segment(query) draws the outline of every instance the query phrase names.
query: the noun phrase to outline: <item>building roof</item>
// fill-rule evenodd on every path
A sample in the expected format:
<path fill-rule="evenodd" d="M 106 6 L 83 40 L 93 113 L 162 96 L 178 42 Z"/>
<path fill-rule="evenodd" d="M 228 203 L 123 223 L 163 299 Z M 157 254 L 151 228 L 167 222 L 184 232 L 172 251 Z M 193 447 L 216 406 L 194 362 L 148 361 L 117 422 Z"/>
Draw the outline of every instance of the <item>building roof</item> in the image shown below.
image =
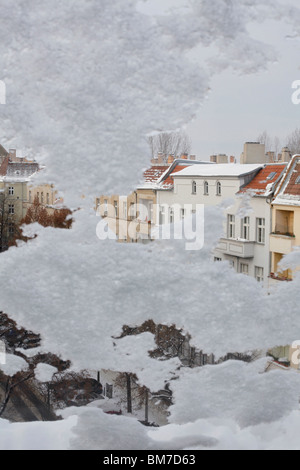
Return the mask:
<path fill-rule="evenodd" d="M 6 180 L 11 181 L 17 181 L 29 179 L 31 176 L 39 170 L 39 165 L 35 162 L 29 162 L 25 161 L 15 162 L 10 161 L 9 156 L 6 156 L 0 167 L 0 177 Z"/>
<path fill-rule="evenodd" d="M 280 181 L 286 168 L 287 164 L 282 163 L 278 164 L 268 164 L 258 172 L 254 178 L 239 191 L 241 193 L 250 192 L 254 195 L 265 197 L 273 193 L 277 185 Z"/>
<path fill-rule="evenodd" d="M 275 194 L 275 198 L 273 203 L 277 204 L 290 205 L 300 205 L 300 155 L 295 155 L 289 163 L 282 181 Z"/>
<path fill-rule="evenodd" d="M 203 176 L 212 177 L 239 177 L 253 172 L 262 168 L 266 164 L 213 164 L 209 165 L 200 165 L 190 166 L 177 173 L 175 177 L 181 177 L 192 176 L 199 177 Z"/>
<path fill-rule="evenodd" d="M 156 166 L 154 165 L 145 171 L 144 174 L 143 173 L 145 183 L 150 183 L 157 182 L 166 171 L 169 167 L 169 165 L 165 166 Z"/>

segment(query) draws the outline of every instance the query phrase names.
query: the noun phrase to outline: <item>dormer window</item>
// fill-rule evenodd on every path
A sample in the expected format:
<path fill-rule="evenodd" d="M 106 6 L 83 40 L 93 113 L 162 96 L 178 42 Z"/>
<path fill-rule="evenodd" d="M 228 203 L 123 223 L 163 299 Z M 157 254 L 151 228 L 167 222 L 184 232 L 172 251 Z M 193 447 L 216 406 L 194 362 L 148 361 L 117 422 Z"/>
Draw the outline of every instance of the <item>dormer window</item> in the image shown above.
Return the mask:
<path fill-rule="evenodd" d="M 209 193 L 209 186 L 207 181 L 205 181 L 204 184 L 204 195 L 208 195 Z"/>
<path fill-rule="evenodd" d="M 197 186 L 196 181 L 193 181 L 192 184 L 192 194 L 196 194 L 197 192 Z"/>

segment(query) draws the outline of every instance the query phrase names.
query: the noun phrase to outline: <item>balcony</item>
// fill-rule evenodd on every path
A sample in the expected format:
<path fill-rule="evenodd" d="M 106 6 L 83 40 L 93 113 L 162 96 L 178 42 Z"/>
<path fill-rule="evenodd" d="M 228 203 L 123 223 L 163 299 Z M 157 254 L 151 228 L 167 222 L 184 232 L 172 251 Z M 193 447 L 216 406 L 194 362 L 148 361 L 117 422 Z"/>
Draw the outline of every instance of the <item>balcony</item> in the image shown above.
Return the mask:
<path fill-rule="evenodd" d="M 270 233 L 270 251 L 275 253 L 286 254 L 290 253 L 295 243 L 295 236 L 292 234 Z"/>
<path fill-rule="evenodd" d="M 226 255 L 228 255 L 243 258 L 254 258 L 254 250 L 255 242 L 251 241 L 235 239 L 221 238 L 218 245 L 215 249 Z"/>

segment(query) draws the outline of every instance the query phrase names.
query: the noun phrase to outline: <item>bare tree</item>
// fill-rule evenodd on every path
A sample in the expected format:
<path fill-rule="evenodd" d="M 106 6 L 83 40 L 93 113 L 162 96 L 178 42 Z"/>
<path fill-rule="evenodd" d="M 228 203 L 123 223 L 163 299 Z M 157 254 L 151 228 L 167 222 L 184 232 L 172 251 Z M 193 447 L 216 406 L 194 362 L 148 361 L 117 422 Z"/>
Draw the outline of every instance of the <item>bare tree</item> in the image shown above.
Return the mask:
<path fill-rule="evenodd" d="M 292 133 L 288 135 L 286 142 L 286 146 L 288 147 L 292 154 L 292 155 L 296 154 L 300 154 L 300 128 L 296 128 Z"/>
<path fill-rule="evenodd" d="M 182 154 L 189 154 L 191 150 L 191 141 L 189 137 L 184 131 L 173 132 L 162 132 L 158 134 L 153 136 L 149 136 L 147 140 L 151 151 L 152 158 L 154 158 L 158 153 L 162 153 L 164 155 L 164 159 L 167 160 L 168 155 L 172 154 L 176 157 Z"/>
<path fill-rule="evenodd" d="M 264 131 L 258 135 L 257 140 L 259 143 L 264 144 L 265 144 L 265 148 L 266 152 L 271 151 L 272 151 L 272 140 L 273 140 L 267 132 L 266 130 Z"/>
<path fill-rule="evenodd" d="M 12 240 L 16 234 L 17 228 L 16 219 L 15 221 L 14 205 L 9 197 L 8 190 L 1 190 L 0 193 L 0 252 L 4 251 L 8 249 L 10 240 Z"/>

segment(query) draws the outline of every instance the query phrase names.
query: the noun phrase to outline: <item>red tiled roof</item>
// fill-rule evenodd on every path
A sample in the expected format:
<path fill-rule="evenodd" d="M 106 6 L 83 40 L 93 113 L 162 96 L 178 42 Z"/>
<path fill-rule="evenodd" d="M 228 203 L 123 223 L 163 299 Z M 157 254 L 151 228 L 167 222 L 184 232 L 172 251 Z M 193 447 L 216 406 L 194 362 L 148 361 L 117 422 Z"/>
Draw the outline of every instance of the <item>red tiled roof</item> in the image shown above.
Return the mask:
<path fill-rule="evenodd" d="M 300 179 L 300 162 L 298 162 L 295 166 L 295 167 L 291 175 L 287 185 L 284 191 L 284 194 L 296 196 L 300 196 L 300 184 L 295 182 L 299 177 Z"/>
<path fill-rule="evenodd" d="M 286 164 L 268 164 L 258 172 L 258 174 L 245 186 L 240 190 L 240 194 L 247 191 L 250 191 L 257 195 L 261 194 L 262 195 L 266 192 L 268 184 L 274 184 L 278 179 L 286 167 Z"/>
<path fill-rule="evenodd" d="M 186 165 L 176 165 L 171 174 L 168 175 L 166 179 L 162 182 L 162 186 L 165 187 L 169 187 L 173 186 L 174 182 L 172 175 L 186 168 L 188 166 Z"/>
<path fill-rule="evenodd" d="M 147 169 L 144 173 L 144 178 L 145 182 L 149 183 L 153 183 L 158 181 L 160 178 L 166 171 L 169 167 L 170 166 L 152 166 L 151 168 Z"/>

